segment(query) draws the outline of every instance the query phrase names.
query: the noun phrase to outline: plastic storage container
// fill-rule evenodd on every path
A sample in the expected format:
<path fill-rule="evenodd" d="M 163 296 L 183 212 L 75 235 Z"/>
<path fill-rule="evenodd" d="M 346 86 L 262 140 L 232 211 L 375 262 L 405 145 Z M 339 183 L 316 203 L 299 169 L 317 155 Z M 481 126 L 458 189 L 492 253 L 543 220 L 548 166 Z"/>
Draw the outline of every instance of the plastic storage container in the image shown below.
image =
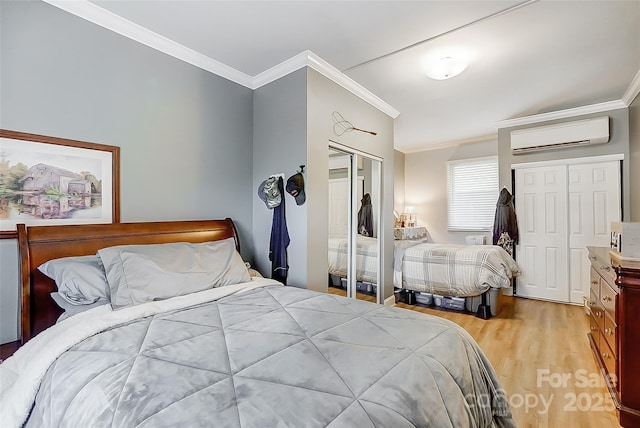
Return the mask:
<path fill-rule="evenodd" d="M 431 305 L 433 301 L 433 295 L 432 293 L 420 292 L 415 292 L 415 296 L 416 302 L 425 305 Z"/>
<path fill-rule="evenodd" d="M 486 304 L 489 305 L 491 314 L 492 316 L 496 316 L 500 312 L 501 306 L 500 296 L 502 293 L 502 289 L 492 288 L 487 291 Z M 476 313 L 479 306 L 482 302 L 482 296 L 473 296 L 466 298 L 466 308 L 469 312 Z"/>
<path fill-rule="evenodd" d="M 433 297 L 434 302 L 437 307 L 441 307 L 449 309 L 460 310 L 465 310 L 465 298 L 461 297 L 455 297 L 443 296 L 434 294 Z"/>
<path fill-rule="evenodd" d="M 445 296 L 442 300 L 442 307 L 450 309 L 459 310 L 461 311 L 465 309 L 465 298 L 461 297 L 451 297 Z"/>

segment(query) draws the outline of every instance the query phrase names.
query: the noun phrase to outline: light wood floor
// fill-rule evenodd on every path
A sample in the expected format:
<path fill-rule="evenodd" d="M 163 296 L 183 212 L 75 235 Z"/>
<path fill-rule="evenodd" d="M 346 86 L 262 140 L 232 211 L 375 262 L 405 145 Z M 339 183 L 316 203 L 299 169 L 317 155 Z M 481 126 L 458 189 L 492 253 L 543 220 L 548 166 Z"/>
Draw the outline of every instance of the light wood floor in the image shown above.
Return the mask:
<path fill-rule="evenodd" d="M 467 330 L 476 340 L 491 362 L 510 401 L 512 414 L 518 427 L 609 428 L 619 428 L 614 408 L 591 352 L 586 334 L 589 329 L 588 319 L 583 307 L 527 299 L 501 296 L 502 308 L 497 316 L 489 320 L 479 319 L 472 314 L 440 310 L 418 305 L 397 304 L 397 306 L 449 319 Z M 344 295 L 344 291 L 338 288 L 328 287 L 331 293 Z M 359 295 L 365 299 L 372 300 L 371 296 Z"/>

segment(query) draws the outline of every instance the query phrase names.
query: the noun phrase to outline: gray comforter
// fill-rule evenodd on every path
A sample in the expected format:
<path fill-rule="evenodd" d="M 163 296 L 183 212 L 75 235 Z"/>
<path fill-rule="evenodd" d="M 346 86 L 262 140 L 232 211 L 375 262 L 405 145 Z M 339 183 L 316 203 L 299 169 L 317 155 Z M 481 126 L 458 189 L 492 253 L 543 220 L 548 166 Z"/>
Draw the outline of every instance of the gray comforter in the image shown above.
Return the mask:
<path fill-rule="evenodd" d="M 410 426 L 459 427 L 514 426 L 505 396 L 490 365 L 471 337 L 462 329 L 445 320 L 411 311 L 377 305 L 291 287 L 268 286 L 184 309 L 142 318 L 102 332 L 79 343 L 57 358 L 44 377 L 26 427 L 168 427 L 172 426 L 269 427 L 285 426 L 296 427 L 406 427 Z"/>

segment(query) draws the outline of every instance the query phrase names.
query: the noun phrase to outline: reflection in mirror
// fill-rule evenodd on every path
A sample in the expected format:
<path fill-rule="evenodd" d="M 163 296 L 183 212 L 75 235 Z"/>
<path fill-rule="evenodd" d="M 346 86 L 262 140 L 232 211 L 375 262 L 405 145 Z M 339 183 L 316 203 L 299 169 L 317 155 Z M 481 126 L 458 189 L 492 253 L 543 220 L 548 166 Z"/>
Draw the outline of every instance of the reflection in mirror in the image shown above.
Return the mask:
<path fill-rule="evenodd" d="M 329 292 L 339 294 L 375 302 L 381 302 L 382 290 L 378 290 L 380 271 L 380 260 L 378 256 L 380 251 L 379 232 L 380 217 L 379 213 L 381 177 L 381 162 L 360 153 L 350 153 L 346 149 L 331 147 L 329 158 L 329 196 L 328 205 L 329 233 L 328 240 Z"/>

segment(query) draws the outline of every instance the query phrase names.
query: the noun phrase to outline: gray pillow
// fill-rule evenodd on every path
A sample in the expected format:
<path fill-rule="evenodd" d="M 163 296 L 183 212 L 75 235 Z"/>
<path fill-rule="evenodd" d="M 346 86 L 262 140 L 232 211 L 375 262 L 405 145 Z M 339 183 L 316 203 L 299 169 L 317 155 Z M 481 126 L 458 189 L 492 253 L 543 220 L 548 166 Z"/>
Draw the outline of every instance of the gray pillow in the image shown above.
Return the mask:
<path fill-rule="evenodd" d="M 38 270 L 55 281 L 60 296 L 72 305 L 85 305 L 100 301 L 109 302 L 109 289 L 105 273 L 99 258 L 95 255 L 88 256 L 80 256 L 68 257 L 50 260 L 39 266 Z"/>
<path fill-rule="evenodd" d="M 98 254 L 104 266 L 110 291 L 112 309 L 120 309 L 156 300 L 160 300 L 217 287 L 251 281 L 248 270 L 236 249 L 234 238 L 229 238 L 224 240 L 194 244 L 184 242 L 161 244 L 116 246 L 99 250 Z"/>
<path fill-rule="evenodd" d="M 107 304 L 109 302 L 105 300 L 99 300 L 94 303 L 83 305 L 79 305 L 71 304 L 65 299 L 57 292 L 50 293 L 52 298 L 59 307 L 64 310 L 64 313 L 58 318 L 58 322 L 69 317 L 73 316 L 90 309 Z"/>

